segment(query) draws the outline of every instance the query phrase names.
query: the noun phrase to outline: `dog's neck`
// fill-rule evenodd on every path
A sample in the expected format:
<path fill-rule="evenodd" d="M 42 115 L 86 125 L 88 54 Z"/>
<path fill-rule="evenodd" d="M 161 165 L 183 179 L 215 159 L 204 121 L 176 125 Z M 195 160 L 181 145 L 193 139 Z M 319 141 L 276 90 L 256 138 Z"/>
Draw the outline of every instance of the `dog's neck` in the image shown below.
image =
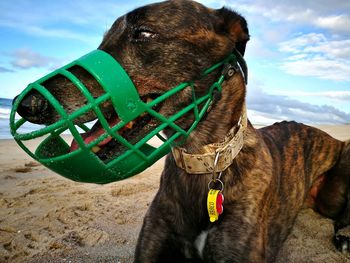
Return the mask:
<path fill-rule="evenodd" d="M 206 117 L 191 134 L 188 139 L 186 144 L 183 146 L 188 153 L 202 153 L 202 146 L 206 145 L 206 144 L 218 142 L 222 140 L 233 126 L 237 125 L 243 113 L 245 101 L 245 85 L 244 80 L 241 74 L 236 74 L 222 85 L 222 95 L 220 100 L 214 104 L 212 108 Z"/>

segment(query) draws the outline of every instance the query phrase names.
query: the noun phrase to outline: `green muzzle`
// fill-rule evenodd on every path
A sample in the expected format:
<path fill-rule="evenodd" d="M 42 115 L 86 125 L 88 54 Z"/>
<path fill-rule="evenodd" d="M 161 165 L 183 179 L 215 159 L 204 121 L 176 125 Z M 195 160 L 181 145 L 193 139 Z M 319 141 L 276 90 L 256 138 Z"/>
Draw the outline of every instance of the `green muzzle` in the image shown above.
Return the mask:
<path fill-rule="evenodd" d="M 14 102 L 10 117 L 11 134 L 25 152 L 48 168 L 65 177 L 76 181 L 102 184 L 120 180 L 134 175 L 141 172 L 171 151 L 171 147 L 183 142 L 196 127 L 208 110 L 212 102 L 214 90 L 221 91 L 221 86 L 227 72 L 222 74 L 215 82 L 208 86 L 207 94 L 196 98 L 194 87 L 194 82 L 181 83 L 148 103 L 141 99 L 132 81 L 122 67 L 113 57 L 101 50 L 96 50 L 32 83 L 22 92 Z M 60 119 L 54 123 L 27 133 L 22 127 L 28 122 L 22 118 L 17 118 L 17 110 L 22 100 L 33 90 L 39 92 L 50 104 L 59 115 Z M 69 114 L 43 84 L 47 80 L 58 75 L 64 76 L 77 87 L 77 92 L 81 92 L 87 101 L 86 105 Z M 156 119 L 158 124 L 139 139 L 132 142 L 123 137 L 121 132 L 128 124 L 144 114 L 149 114 L 152 118 Z M 166 117 L 155 110 L 156 106 L 170 98 L 186 88 L 190 88 L 192 92 L 192 102 L 172 115 Z M 92 141 L 86 142 L 81 134 L 81 129 L 88 133 L 90 129 L 85 125 L 76 125 L 75 120 L 90 111 L 94 112 L 103 128 L 104 132 Z M 81 67 L 90 73 L 103 89 L 105 93 L 99 97 L 93 97 L 78 77 L 68 70 L 74 66 Z M 104 141 L 111 138 L 121 145 L 125 149 L 108 161 L 102 161 L 94 151 L 94 147 L 99 145 Z M 108 101 L 112 103 L 120 121 L 111 127 L 101 110 L 101 104 Z M 205 76 L 225 65 L 238 64 L 235 54 L 230 54 L 227 58 L 204 71 L 201 77 Z M 189 113 L 194 114 L 193 122 L 187 130 L 176 124 L 177 120 Z M 66 142 L 66 133 L 70 133 L 78 147 L 72 151 L 69 143 Z M 27 146 L 34 139 L 40 142 L 34 150 Z M 155 137 L 159 138 L 161 143 L 153 147 L 149 142 Z M 161 135 L 162 130 L 172 129 L 171 135 L 167 138 Z"/>

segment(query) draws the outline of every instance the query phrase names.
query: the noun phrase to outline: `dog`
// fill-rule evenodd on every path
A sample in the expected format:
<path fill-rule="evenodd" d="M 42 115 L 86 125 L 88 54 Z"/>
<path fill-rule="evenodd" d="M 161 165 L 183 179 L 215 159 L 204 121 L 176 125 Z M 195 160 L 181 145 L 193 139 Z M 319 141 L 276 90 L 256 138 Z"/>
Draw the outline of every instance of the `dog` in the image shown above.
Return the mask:
<path fill-rule="evenodd" d="M 281 246 L 287 237 L 298 213 L 306 201 L 322 215 L 336 220 L 336 230 L 349 224 L 350 220 L 349 184 L 350 176 L 350 141 L 342 142 L 315 128 L 294 122 L 282 122 L 260 129 L 255 129 L 249 121 L 244 124 L 246 87 L 245 83 L 244 64 L 241 57 L 240 68 L 223 81 L 221 93 L 214 100 L 206 116 L 186 140 L 184 144 L 167 155 L 159 189 L 145 217 L 137 244 L 134 262 L 273 262 Z M 117 19 L 105 35 L 99 48 L 113 56 L 124 68 L 134 83 L 141 97 L 157 97 L 182 82 L 195 80 L 195 94 L 203 94 L 222 73 L 221 68 L 203 78 L 198 78 L 202 71 L 233 53 L 244 55 L 247 42 L 250 38 L 246 20 L 235 11 L 225 8 L 215 10 L 189 0 L 172 0 L 141 7 Z M 219 175 L 214 171 L 202 174 L 190 173 L 181 166 L 175 154 L 177 149 L 188 154 L 205 155 L 204 145 L 221 142 L 233 127 L 234 135 L 244 125 L 243 143 L 229 164 Z M 55 122 L 59 117 L 40 94 L 32 92 L 21 102 L 22 114 L 30 122 L 49 124 Z M 86 99 L 61 75 L 45 83 L 46 87 L 69 113 L 83 106 Z M 215 222 L 210 222 L 207 209 L 208 184 L 219 188 L 224 195 L 224 211 Z M 160 106 L 159 112 L 168 117 L 191 100 L 191 94 L 185 89 L 178 94 L 170 98 Z M 95 98 L 104 93 L 96 81 L 85 71 L 78 67 L 71 69 L 82 81 Z M 112 140 L 101 151 L 101 159 L 111 157 L 118 147 Z M 107 119 L 115 118 L 111 103 L 107 102 L 100 106 Z M 83 123 L 97 118 L 92 111 L 77 119 L 77 123 Z M 187 129 L 194 117 L 189 114 L 177 123 Z M 336 235 L 334 241 L 341 241 L 340 246 L 347 245 L 348 239 Z M 92 130 L 97 130 L 98 122 Z M 217 186 L 220 181 L 224 187 Z"/>

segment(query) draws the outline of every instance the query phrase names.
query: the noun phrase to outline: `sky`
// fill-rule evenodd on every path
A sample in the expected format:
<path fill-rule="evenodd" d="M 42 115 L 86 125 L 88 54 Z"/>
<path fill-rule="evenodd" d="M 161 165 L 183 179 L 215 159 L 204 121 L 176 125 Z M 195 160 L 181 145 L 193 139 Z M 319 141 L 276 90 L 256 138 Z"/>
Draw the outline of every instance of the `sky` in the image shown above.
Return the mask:
<path fill-rule="evenodd" d="M 293 120 L 309 124 L 331 124 L 350 123 L 350 0 L 286 0 L 282 1 L 262 0 L 198 0 L 203 4 L 212 8 L 230 7 L 244 16 L 248 22 L 251 38 L 248 43 L 245 56 L 249 70 L 249 77 L 247 101 L 249 118 L 254 124 L 270 124 L 276 121 Z M 112 24 L 116 18 L 138 7 L 155 1 L 85 0 L 62 0 L 58 1 L 40 0 L 0 0 L 0 97 L 11 98 L 20 93 L 27 85 L 57 68 L 97 48 L 104 34 Z"/>

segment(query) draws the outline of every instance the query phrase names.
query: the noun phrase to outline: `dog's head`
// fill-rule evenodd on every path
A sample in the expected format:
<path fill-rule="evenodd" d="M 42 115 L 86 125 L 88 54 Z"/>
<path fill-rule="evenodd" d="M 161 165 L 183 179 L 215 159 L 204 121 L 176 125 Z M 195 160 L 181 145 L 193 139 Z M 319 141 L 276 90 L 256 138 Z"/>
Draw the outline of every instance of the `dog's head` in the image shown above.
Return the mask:
<path fill-rule="evenodd" d="M 134 82 L 141 96 L 152 93 L 161 93 L 183 82 L 197 78 L 203 70 L 223 59 L 236 47 L 244 55 L 245 45 L 249 37 L 245 20 L 237 14 L 224 8 L 219 10 L 209 9 L 195 2 L 184 1 L 169 1 L 139 8 L 118 19 L 104 37 L 103 41 L 99 48 L 109 53 L 119 61 L 126 70 Z"/>
<path fill-rule="evenodd" d="M 207 8 L 196 2 L 184 0 L 175 0 L 153 4 L 139 8 L 117 19 L 110 29 L 105 35 L 99 48 L 113 56 L 120 63 L 132 80 L 140 96 L 144 101 L 151 100 L 183 82 L 197 80 L 195 84 L 196 94 L 203 94 L 221 73 L 221 69 L 202 79 L 198 78 L 205 69 L 222 60 L 235 49 L 244 54 L 246 44 L 249 39 L 247 24 L 244 18 L 235 12 L 225 8 L 217 10 Z M 87 102 L 85 97 L 81 94 L 73 84 L 62 76 L 57 76 L 46 81 L 44 85 L 69 114 L 84 106 Z M 58 120 L 59 116 L 41 94 L 33 91 L 24 98 L 18 110 L 21 115 L 30 122 L 42 124 L 49 124 Z M 158 111 L 165 116 L 171 115 L 176 109 L 190 101 L 192 93 L 186 89 L 157 106 Z M 81 80 L 88 89 L 93 97 L 99 97 L 104 93 L 103 89 L 89 73 L 80 67 L 74 67 L 70 70 Z M 100 106 L 103 113 L 110 124 L 116 123 L 118 118 L 111 103 L 107 101 Z M 96 119 L 96 114 L 92 111 L 78 118 L 76 123 L 84 123 Z M 179 125 L 185 128 L 192 116 L 179 120 Z M 101 126 L 97 122 L 90 133 L 98 133 Z M 141 125 L 136 125 L 137 129 L 142 129 Z"/>

